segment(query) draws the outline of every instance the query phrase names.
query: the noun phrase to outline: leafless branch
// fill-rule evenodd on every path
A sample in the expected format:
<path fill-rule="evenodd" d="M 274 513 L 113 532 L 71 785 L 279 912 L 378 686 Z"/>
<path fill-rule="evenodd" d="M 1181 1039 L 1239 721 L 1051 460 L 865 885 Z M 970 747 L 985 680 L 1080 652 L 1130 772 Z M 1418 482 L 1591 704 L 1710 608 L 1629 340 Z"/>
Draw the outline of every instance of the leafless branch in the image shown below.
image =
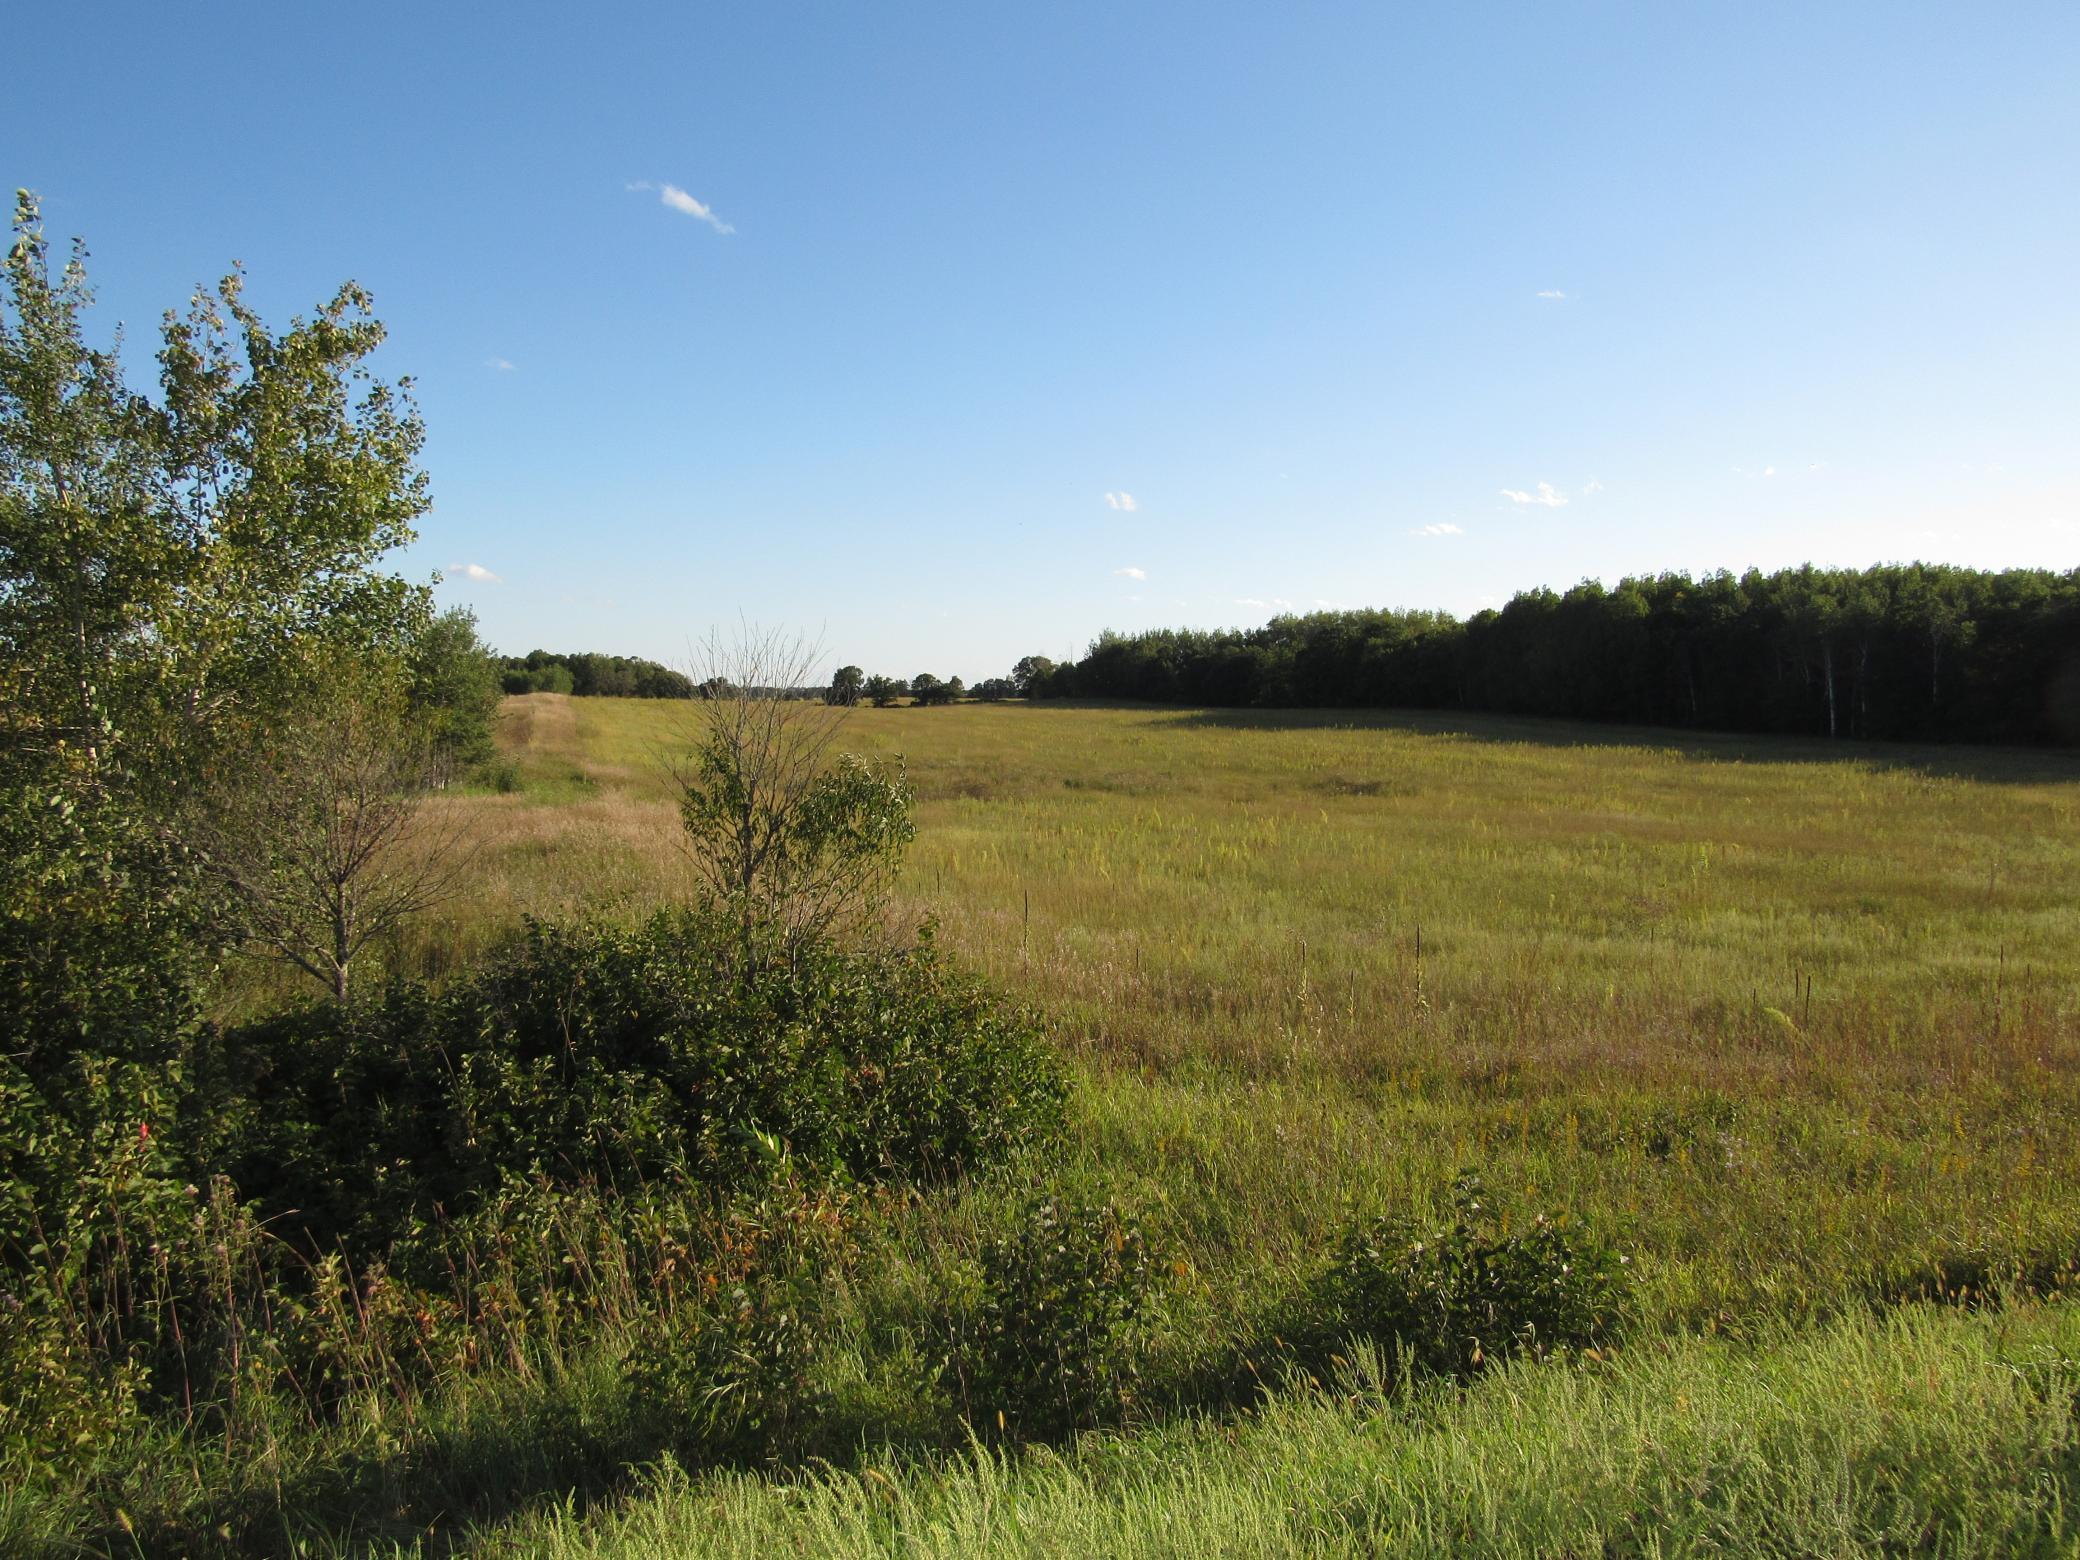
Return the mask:
<path fill-rule="evenodd" d="M 461 815 L 426 807 L 427 792 L 439 779 L 428 741 L 405 720 L 376 704 L 348 697 L 247 742 L 237 770 L 220 776 L 189 821 L 187 842 L 217 882 L 224 929 L 253 948 L 302 969 L 346 1001 L 354 963 L 369 944 L 457 892 L 474 853 Z"/>

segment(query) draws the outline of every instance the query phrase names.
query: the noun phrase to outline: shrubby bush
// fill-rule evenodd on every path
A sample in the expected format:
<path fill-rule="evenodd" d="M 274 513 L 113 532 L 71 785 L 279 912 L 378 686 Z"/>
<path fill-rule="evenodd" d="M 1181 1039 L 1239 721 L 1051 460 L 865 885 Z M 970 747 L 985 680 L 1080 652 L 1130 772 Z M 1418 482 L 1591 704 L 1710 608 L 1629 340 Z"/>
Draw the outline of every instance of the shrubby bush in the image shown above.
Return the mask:
<path fill-rule="evenodd" d="M 1066 1084 L 1029 1017 L 943 965 L 928 937 L 910 950 L 746 949 L 741 926 L 698 913 L 666 913 L 639 927 L 541 925 L 441 993 L 404 981 L 355 1006 L 326 1001 L 220 1033 L 199 1023 L 184 966 L 152 922 L 96 912 L 125 851 L 92 821 L 20 798 L 7 829 L 77 834 L 71 856 L 44 849 L 0 930 L 0 963 L 22 1047 L 0 1059 L 0 1464 L 25 1472 L 72 1460 L 142 1414 L 207 1429 L 275 1405 L 325 1421 L 358 1396 L 393 1398 L 494 1363 L 525 1373 L 556 1351 L 631 1337 L 635 1389 L 676 1426 L 673 1444 L 718 1456 L 759 1449 L 810 1414 L 820 1291 L 850 1232 L 846 1187 L 942 1182 L 1054 1137 L 1062 1120 Z M 105 937 L 71 998 L 62 965 L 29 970 L 51 950 L 47 912 L 75 938 Z"/>
<path fill-rule="evenodd" d="M 841 1181 L 942 1180 L 1050 1137 L 1060 1125 L 1066 1086 L 1029 1018 L 944 966 L 928 939 L 906 952 L 852 953 L 817 944 L 784 959 L 742 958 L 742 928 L 694 912 L 667 912 L 636 929 L 538 924 L 482 970 L 440 992 L 401 982 L 364 1007 L 318 1004 L 239 1029 L 225 1043 L 241 1120 L 226 1134 L 229 1173 L 310 1249 L 381 1250 L 427 1220 L 464 1218 L 510 1176 L 631 1190 L 662 1182 L 723 1193 L 753 1183 L 776 1148 L 805 1172 Z"/>
<path fill-rule="evenodd" d="M 1045 1438 L 1121 1419 L 1134 1404 L 1142 1375 L 1143 1341 L 1138 1335 L 1156 1293 L 1158 1270 L 1140 1220 L 1112 1203 L 1053 1188 L 1019 1200 L 982 1250 L 980 1294 L 951 1362 L 968 1417 L 976 1429 Z"/>
<path fill-rule="evenodd" d="M 813 1191 L 782 1166 L 767 1185 L 729 1200 L 687 1250 L 689 1269 L 673 1300 L 646 1317 L 629 1360 L 629 1380 L 648 1413 L 672 1425 L 675 1445 L 711 1456 L 745 1456 L 773 1451 L 812 1421 L 825 1404 L 813 1372 L 825 1344 L 831 1273 L 848 1259 L 857 1215 L 845 1194 Z"/>
<path fill-rule="evenodd" d="M 1539 1214 L 1514 1233 L 1484 1197 L 1478 1176 L 1463 1172 L 1454 1185 L 1454 1220 L 1443 1228 L 1427 1229 L 1403 1217 L 1378 1217 L 1346 1232 L 1310 1291 L 1306 1326 L 1323 1339 L 1358 1336 L 1404 1352 L 1423 1370 L 1465 1375 L 1515 1354 L 1547 1355 L 1590 1348 L 1614 1339 L 1623 1330 L 1629 1260 L 1588 1232 Z"/>
<path fill-rule="evenodd" d="M 189 1212 L 178 1126 L 186 1080 L 201 1029 L 196 992 L 209 958 L 179 889 L 178 865 L 161 842 L 97 789 L 73 783 L 61 757 L 39 767 L 16 758 L 0 781 L 0 1098 L 0 1465 L 32 1466 L 41 1458 L 106 1435 L 128 1415 L 148 1364 L 127 1342 L 137 1319 L 130 1261 Z M 98 1343 L 123 1339 L 113 1348 L 80 1349 L 82 1317 L 92 1317 Z"/>

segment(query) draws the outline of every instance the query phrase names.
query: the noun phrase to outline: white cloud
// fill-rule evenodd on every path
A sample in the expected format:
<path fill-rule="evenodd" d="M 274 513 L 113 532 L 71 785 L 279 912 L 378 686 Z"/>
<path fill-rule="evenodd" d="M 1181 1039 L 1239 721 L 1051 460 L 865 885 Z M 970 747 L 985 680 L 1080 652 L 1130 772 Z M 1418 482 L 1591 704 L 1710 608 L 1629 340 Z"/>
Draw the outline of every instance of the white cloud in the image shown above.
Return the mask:
<path fill-rule="evenodd" d="M 1582 495 L 1586 496 L 1603 490 L 1604 486 L 1599 479 L 1591 478 L 1581 490 Z"/>
<path fill-rule="evenodd" d="M 1537 297 L 1546 300 L 1561 301 L 1567 298 L 1568 294 L 1560 289 L 1538 291 Z"/>
<path fill-rule="evenodd" d="M 472 563 L 450 564 L 443 572 L 443 576 L 457 576 L 479 583 L 502 583 L 501 576 L 479 564 Z"/>
<path fill-rule="evenodd" d="M 1541 481 L 1536 486 L 1536 492 L 1508 489 L 1500 490 L 1502 495 L 1518 505 L 1535 505 L 1552 508 L 1564 506 L 1568 501 L 1566 495 L 1555 490 L 1549 483 Z"/>
<path fill-rule="evenodd" d="M 501 372 L 510 372 L 515 370 L 516 366 L 513 362 L 502 357 L 495 356 L 485 360 L 485 366 Z"/>
<path fill-rule="evenodd" d="M 1434 523 L 1409 531 L 1412 536 L 1443 536 L 1464 534 L 1462 528 L 1453 523 Z"/>
<path fill-rule="evenodd" d="M 1136 566 L 1125 566 L 1112 571 L 1115 576 L 1120 576 L 1136 581 L 1145 581 L 1148 577 L 1146 572 L 1143 568 Z"/>
<path fill-rule="evenodd" d="M 1138 502 L 1132 494 L 1124 491 L 1116 492 L 1107 491 L 1104 495 L 1105 502 L 1110 509 L 1131 512 L 1138 510 Z"/>
<path fill-rule="evenodd" d="M 1274 597 L 1269 599 L 1251 598 L 1234 598 L 1235 605 L 1256 610 L 1268 610 L 1278 612 L 1290 611 L 1294 603 L 1285 598 Z"/>
<path fill-rule="evenodd" d="M 681 188 L 669 183 L 658 184 L 647 180 L 631 183 L 625 187 L 630 191 L 656 191 L 663 205 L 707 223 L 720 234 L 728 235 L 735 231 L 733 226 L 719 218 L 709 206 Z"/>
<path fill-rule="evenodd" d="M 1762 474 L 1764 478 L 1773 478 L 1777 473 L 1776 468 L 1772 465 L 1765 468 Z"/>

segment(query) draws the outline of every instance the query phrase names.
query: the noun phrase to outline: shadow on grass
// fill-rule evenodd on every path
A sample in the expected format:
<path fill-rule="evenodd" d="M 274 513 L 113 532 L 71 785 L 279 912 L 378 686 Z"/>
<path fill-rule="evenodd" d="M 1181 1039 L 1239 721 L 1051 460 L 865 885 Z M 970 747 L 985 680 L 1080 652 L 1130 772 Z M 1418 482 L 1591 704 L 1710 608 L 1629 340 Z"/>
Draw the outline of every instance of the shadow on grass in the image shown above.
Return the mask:
<path fill-rule="evenodd" d="M 407 1453 L 354 1445 L 319 1449 L 297 1468 L 275 1479 L 253 1478 L 205 1506 L 167 1514 L 158 1522 L 98 1534 L 104 1551 L 144 1556 L 251 1555 L 288 1552 L 317 1556 L 450 1556 L 480 1552 L 486 1530 L 534 1512 L 565 1510 L 581 1515 L 633 1489 L 637 1469 L 670 1454 L 691 1470 L 753 1467 L 753 1459 L 703 1453 L 625 1394 L 550 1392 L 479 1410 Z"/>
<path fill-rule="evenodd" d="M 1712 732 L 1518 716 L 1418 710 L 1185 708 L 1129 702 L 1060 701 L 1037 708 L 1105 709 L 1144 714 L 1150 726 L 1258 731 L 1298 730 L 1376 730 L 1489 743 L 1567 748 L 1627 748 L 1674 754 L 1692 762 L 1742 764 L 1831 764 L 1916 772 L 1931 777 L 1997 784 L 2080 783 L 2080 750 L 1969 746 Z"/>
<path fill-rule="evenodd" d="M 970 1428 L 956 1413 L 924 1414 L 896 1424 L 858 1404 L 830 1403 L 779 1442 L 705 1447 L 612 1372 L 547 1388 L 540 1384 L 476 1406 L 465 1420 L 439 1428 L 412 1454 L 336 1450 L 277 1482 L 254 1481 L 204 1514 L 193 1509 L 155 1529 L 103 1531 L 71 1551 L 152 1556 L 284 1553 L 337 1557 L 417 1555 L 433 1560 L 483 1551 L 500 1525 L 554 1511 L 581 1517 L 639 1492 L 649 1471 L 667 1456 L 688 1472 L 749 1471 L 780 1479 L 915 1458 L 929 1460 L 975 1446 L 1068 1445 L 1086 1429 L 1145 1430 L 1189 1420 L 1231 1423 L 1284 1393 L 1327 1389 L 1351 1368 L 1356 1337 L 1298 1290 L 1266 1296 L 1234 1334 L 1157 1365 L 1135 1409 L 1047 1436 L 1004 1436 L 985 1424 Z M 1807 1323 L 1861 1309 L 1875 1316 L 1907 1306 L 1998 1310 L 2011 1299 L 2071 1296 L 2080 1265 L 2076 1250 L 1951 1255 L 1918 1269 L 1876 1277 L 1837 1307 L 1804 1315 Z M 1446 1378 L 1469 1386 L 1515 1351 L 1501 1350 L 1483 1365 L 1442 1376 L 1388 1339 L 1377 1340 L 1401 1366 L 1381 1382 L 1390 1388 Z"/>
<path fill-rule="evenodd" d="M 410 1449 L 321 1442 L 294 1469 L 271 1476 L 255 1472 L 216 1498 L 77 1536 L 62 1552 L 158 1557 L 295 1553 L 315 1557 L 416 1556 L 431 1560 L 483 1552 L 500 1526 L 555 1512 L 581 1517 L 629 1497 L 665 1458 L 690 1474 L 741 1472 L 785 1479 L 808 1471 L 857 1467 L 869 1453 L 925 1456 L 957 1450 L 970 1442 L 957 1420 L 921 1416 L 902 1424 L 842 1402 L 824 1402 L 797 1425 L 706 1442 L 662 1403 L 640 1394 L 618 1368 L 595 1368 L 561 1382 L 518 1384 L 435 1420 Z"/>

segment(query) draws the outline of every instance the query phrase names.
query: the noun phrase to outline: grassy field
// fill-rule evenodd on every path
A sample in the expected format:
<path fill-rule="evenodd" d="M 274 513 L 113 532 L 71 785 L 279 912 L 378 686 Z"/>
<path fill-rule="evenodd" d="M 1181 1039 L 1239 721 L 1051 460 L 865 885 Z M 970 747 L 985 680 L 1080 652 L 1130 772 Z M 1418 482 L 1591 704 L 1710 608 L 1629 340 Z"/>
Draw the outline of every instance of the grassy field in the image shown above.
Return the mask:
<path fill-rule="evenodd" d="M 1536 1200 L 1613 1222 L 1637 1247 L 1658 1310 L 1689 1322 L 1828 1308 L 1871 1289 L 1911 1287 L 1938 1271 L 2080 1255 L 2080 1202 L 2066 1182 L 2080 1160 L 2080 771 L 2062 755 L 1781 744 L 1503 721 L 1006 706 L 856 711 L 844 745 L 906 758 L 921 804 L 898 918 L 937 917 L 945 944 L 1040 1007 L 1080 1066 L 1082 1139 L 1089 1157 L 1169 1210 L 1202 1271 L 1283 1262 L 1340 1206 L 1431 1205 L 1461 1165 Z M 670 704 L 537 696 L 509 701 L 503 733 L 519 789 L 467 799 L 485 838 L 476 893 L 414 955 L 431 968 L 500 934 L 519 916 L 669 900 L 688 886 L 661 762 L 686 717 Z"/>
<path fill-rule="evenodd" d="M 669 1465 L 653 1472 L 644 1497 L 592 1521 L 565 1510 L 525 1521 L 501 1536 L 504 1553 L 649 1559 L 688 1555 L 1155 1556 L 1400 1555 L 1439 1557 L 1746 1553 L 1818 1556 L 2064 1554 L 2080 1542 L 2080 1521 L 2063 1505 L 2080 1467 L 2071 1403 L 2080 1382 L 2080 1318 L 2067 1310 L 2029 1315 L 1997 1329 L 1926 1312 L 1738 1349 L 1695 1341 L 1625 1360 L 1599 1373 L 1518 1366 L 1467 1392 L 1378 1393 L 1359 1364 L 1331 1395 L 1290 1395 L 1236 1427 L 1190 1424 L 1129 1436 L 1093 1436 L 1066 1456 L 997 1457 L 984 1450 L 923 1471 L 894 1464 L 785 1484 L 744 1476 L 696 1481 Z"/>
<path fill-rule="evenodd" d="M 1641 1319 L 1625 1357 L 1599 1373 L 1518 1368 L 1466 1390 L 1391 1401 L 1357 1379 L 1235 1422 L 1182 1418 L 1059 1453 L 912 1462 L 801 1482 L 657 1471 L 644 1494 L 478 1533 L 478 1540 L 580 1553 L 681 1553 L 697 1529 L 715 1551 L 1271 1553 L 1297 1548 L 1431 1552 L 1893 1552 L 1887 1547 L 2072 1549 L 2080 1472 L 2073 1448 L 2074 1320 L 2062 1304 L 1929 1313 L 1892 1302 L 1977 1297 L 1989 1284 L 2057 1291 L 2080 1258 L 2080 765 L 2061 755 L 1775 743 L 1483 719 L 1001 705 L 856 711 L 842 745 L 906 759 L 920 802 L 894 926 L 936 917 L 943 946 L 1042 1010 L 1076 1077 L 1071 1171 L 1145 1214 L 1173 1265 L 1165 1329 L 1179 1374 L 1317 1263 L 1329 1232 L 1383 1209 L 1437 1215 L 1459 1170 L 1477 1168 L 1504 1206 L 1586 1222 L 1632 1256 Z M 471 891 L 394 956 L 434 977 L 507 934 L 521 916 L 640 910 L 689 892 L 662 758 L 685 738 L 683 706 L 538 695 L 507 701 L 504 789 L 449 797 L 482 840 Z M 881 1349 L 917 1273 L 958 1260 L 975 1238 L 965 1205 L 927 1202 L 898 1221 L 894 1260 L 849 1278 L 861 1447 L 903 1439 L 903 1352 Z"/>

